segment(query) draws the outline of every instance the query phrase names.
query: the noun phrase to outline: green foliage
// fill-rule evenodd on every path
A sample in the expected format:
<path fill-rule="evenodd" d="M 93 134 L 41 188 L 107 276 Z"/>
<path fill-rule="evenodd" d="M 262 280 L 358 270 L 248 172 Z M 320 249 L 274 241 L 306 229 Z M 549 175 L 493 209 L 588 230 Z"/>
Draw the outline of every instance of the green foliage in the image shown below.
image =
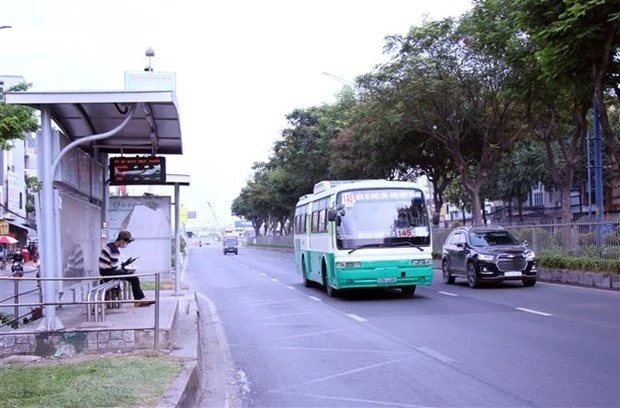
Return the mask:
<path fill-rule="evenodd" d="M 552 254 L 544 253 L 539 255 L 539 264 L 541 267 L 557 269 L 567 269 L 600 272 L 608 272 L 620 274 L 620 259 L 605 259 L 580 256 L 566 256 L 559 254 Z"/>
<path fill-rule="evenodd" d="M 28 176 L 26 173 L 25 178 L 26 192 L 26 204 L 25 208 L 27 213 L 35 211 L 35 200 L 34 196 L 37 192 L 41 190 L 42 184 L 37 178 L 36 176 Z"/>
<path fill-rule="evenodd" d="M 534 184 L 541 182 L 550 189 L 557 188 L 567 198 L 571 187 L 583 180 L 584 138 L 594 91 L 605 94 L 607 103 L 617 103 L 620 66 L 613 56 L 619 45 L 618 28 L 620 17 L 617 1 L 589 0 L 475 0 L 471 11 L 460 17 L 425 22 L 412 28 L 404 35 L 387 36 L 384 50 L 391 60 L 356 78 L 355 88 L 346 86 L 334 104 L 295 109 L 287 117 L 288 123 L 267 162 L 256 164 L 252 178 L 233 202 L 232 213 L 252 221 L 257 234 L 261 226 L 290 225 L 294 204 L 300 196 L 310 192 L 316 182 L 327 179 L 407 179 L 426 174 L 433 184 L 435 206 L 440 209 L 444 194 L 476 214 L 476 224 L 482 221 L 478 209 L 486 198 L 522 203 Z M 616 157 L 615 169 L 620 172 L 620 139 L 612 130 L 620 126 L 617 107 L 600 112 L 609 157 Z M 554 234 L 547 238 L 555 245 L 569 246 L 568 235 Z M 570 222 L 570 201 L 563 204 L 563 217 Z M 457 179 L 460 193 L 448 186 Z"/>
<path fill-rule="evenodd" d="M 35 110 L 29 107 L 17 105 L 8 105 L 3 102 L 0 105 L 0 148 L 3 150 L 9 150 L 13 147 L 11 141 L 16 139 L 23 140 L 25 132 L 35 132 L 38 128 L 38 121 L 36 115 Z M 27 91 L 32 85 L 23 83 L 9 89 L 6 91 Z"/>

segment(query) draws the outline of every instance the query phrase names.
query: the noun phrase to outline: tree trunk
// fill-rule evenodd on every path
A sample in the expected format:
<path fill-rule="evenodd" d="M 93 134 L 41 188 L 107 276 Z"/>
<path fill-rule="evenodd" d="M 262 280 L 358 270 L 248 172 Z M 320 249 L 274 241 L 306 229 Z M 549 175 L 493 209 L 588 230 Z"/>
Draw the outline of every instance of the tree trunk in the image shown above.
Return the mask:
<path fill-rule="evenodd" d="M 572 229 L 573 217 L 571 209 L 571 192 L 570 185 L 565 184 L 561 186 L 562 208 L 561 212 L 562 214 L 562 225 L 563 223 L 562 231 L 563 247 L 566 249 L 574 250 L 572 236 Z"/>
<path fill-rule="evenodd" d="M 252 220 L 252 225 L 255 232 L 255 236 L 258 237 L 261 235 L 260 232 L 261 225 L 262 223 L 258 220 Z"/>
<path fill-rule="evenodd" d="M 471 198 L 472 212 L 472 216 L 473 226 L 483 226 L 482 209 L 481 202 L 479 192 L 479 188 L 478 191 L 470 191 Z"/>

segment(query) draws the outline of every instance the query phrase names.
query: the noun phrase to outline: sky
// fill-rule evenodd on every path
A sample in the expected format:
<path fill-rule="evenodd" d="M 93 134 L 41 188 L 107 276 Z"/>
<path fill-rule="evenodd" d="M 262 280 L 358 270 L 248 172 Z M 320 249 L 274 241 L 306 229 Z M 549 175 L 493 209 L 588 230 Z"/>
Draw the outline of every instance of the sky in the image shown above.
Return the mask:
<path fill-rule="evenodd" d="M 156 52 L 151 62 L 154 71 L 176 73 L 176 94 L 180 116 L 184 155 L 167 159 L 167 172 L 191 175 L 191 185 L 181 189 L 181 204 L 205 222 L 213 222 L 207 203 L 211 204 L 221 227 L 232 222 L 231 204 L 252 176 L 252 163 L 268 160 L 273 145 L 287 126 L 285 116 L 295 109 L 332 103 L 344 84 L 371 70 L 387 58 L 382 51 L 387 35 L 403 34 L 424 20 L 460 15 L 471 7 L 471 0 L 441 0 L 427 1 L 405 0 L 315 0 L 311 1 L 241 0 L 218 1 L 120 0 L 93 1 L 81 0 L 0 0 L 0 25 L 11 25 L 11 29 L 0 30 L 0 75 L 21 75 L 38 91 L 123 89 L 125 71 L 140 71 L 149 63 L 144 51 L 150 47 Z"/>

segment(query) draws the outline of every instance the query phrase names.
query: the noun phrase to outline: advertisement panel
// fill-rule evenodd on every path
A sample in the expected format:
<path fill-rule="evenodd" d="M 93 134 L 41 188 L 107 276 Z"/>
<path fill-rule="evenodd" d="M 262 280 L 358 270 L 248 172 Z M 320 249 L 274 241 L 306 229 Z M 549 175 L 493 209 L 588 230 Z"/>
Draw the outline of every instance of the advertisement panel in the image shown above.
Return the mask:
<path fill-rule="evenodd" d="M 8 210 L 17 213 L 21 213 L 22 207 L 24 205 L 23 200 L 25 200 L 25 184 L 23 176 L 19 176 L 16 172 L 8 171 L 7 174 L 8 191 L 7 204 Z"/>
<path fill-rule="evenodd" d="M 170 272 L 171 266 L 172 231 L 171 226 L 171 198 L 167 196 L 148 196 L 143 197 L 127 196 L 117 196 L 109 198 L 108 227 L 108 240 L 113 241 L 121 230 L 129 230 L 135 240 L 126 248 L 121 250 L 121 258 L 126 259 L 130 257 L 139 257 L 132 265 L 136 267 L 139 272 L 149 273 L 156 272 Z"/>
<path fill-rule="evenodd" d="M 173 72 L 160 72 L 138 71 L 125 71 L 125 90 L 136 91 L 148 90 L 159 91 L 172 91 L 176 89 L 176 74 Z"/>

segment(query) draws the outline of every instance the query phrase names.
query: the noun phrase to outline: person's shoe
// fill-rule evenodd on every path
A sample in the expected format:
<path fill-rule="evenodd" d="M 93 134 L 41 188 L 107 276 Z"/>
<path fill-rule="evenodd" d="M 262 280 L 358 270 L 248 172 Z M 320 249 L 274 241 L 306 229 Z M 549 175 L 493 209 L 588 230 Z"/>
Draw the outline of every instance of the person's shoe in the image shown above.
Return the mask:
<path fill-rule="evenodd" d="M 147 299 L 148 298 L 143 298 L 138 301 L 134 302 L 134 306 L 137 307 L 146 307 L 155 304 L 155 300 Z"/>

